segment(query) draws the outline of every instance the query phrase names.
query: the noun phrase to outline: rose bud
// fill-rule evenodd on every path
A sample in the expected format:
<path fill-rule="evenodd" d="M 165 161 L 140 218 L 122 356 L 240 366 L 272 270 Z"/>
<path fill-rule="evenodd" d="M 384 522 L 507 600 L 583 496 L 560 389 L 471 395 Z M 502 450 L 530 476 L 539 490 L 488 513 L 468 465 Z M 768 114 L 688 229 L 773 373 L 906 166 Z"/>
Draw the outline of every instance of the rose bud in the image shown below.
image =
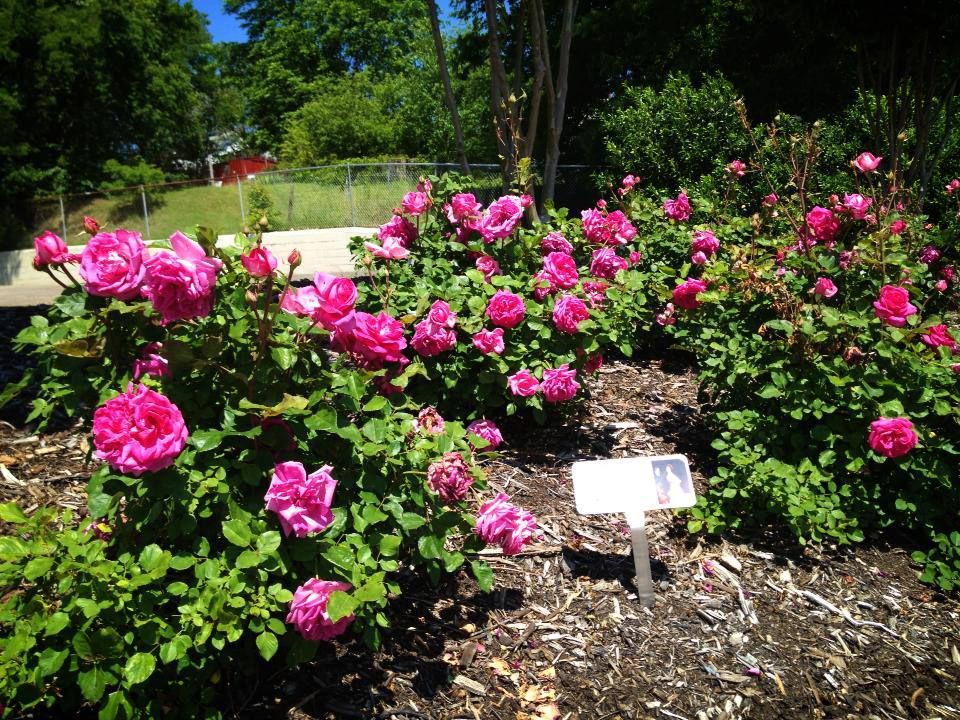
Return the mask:
<path fill-rule="evenodd" d="M 98 233 L 100 229 L 99 223 L 93 218 L 89 216 L 83 216 L 82 222 L 84 231 L 90 235 L 94 235 Z"/>
<path fill-rule="evenodd" d="M 302 258 L 298 250 L 294 249 L 288 256 L 287 261 L 290 266 L 291 270 L 296 269 L 302 262 Z"/>

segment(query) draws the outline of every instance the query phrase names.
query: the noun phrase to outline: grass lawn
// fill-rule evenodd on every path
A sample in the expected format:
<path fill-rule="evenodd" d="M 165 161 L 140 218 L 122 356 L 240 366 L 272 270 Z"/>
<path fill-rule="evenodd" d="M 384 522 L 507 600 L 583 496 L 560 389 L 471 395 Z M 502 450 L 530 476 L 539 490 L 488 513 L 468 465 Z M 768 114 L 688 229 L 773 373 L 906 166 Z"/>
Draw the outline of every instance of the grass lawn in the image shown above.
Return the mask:
<path fill-rule="evenodd" d="M 416 179 L 404 178 L 388 181 L 366 175 L 360 169 L 349 191 L 339 178 L 306 175 L 296 181 L 272 182 L 259 181 L 242 183 L 245 213 L 252 211 L 251 192 L 265 191 L 272 205 L 272 230 L 302 229 L 353 226 L 377 226 L 387 221 L 393 209 L 399 205 L 404 193 L 411 190 Z M 244 224 L 237 184 L 218 186 L 204 184 L 147 193 L 150 239 L 166 238 L 176 230 L 188 231 L 199 225 L 211 227 L 223 234 L 239 232 Z M 104 196 L 96 195 L 66 199 L 67 243 L 80 245 L 86 236 L 81 228 L 84 214 L 96 218 L 105 229 L 123 227 L 146 235 L 141 196 L 136 194 Z M 32 239 L 45 229 L 62 233 L 59 203 L 53 200 L 37 204 L 33 230 L 19 240 L 19 247 L 32 248 Z M 499 176 L 477 178 L 478 196 L 499 191 Z"/>

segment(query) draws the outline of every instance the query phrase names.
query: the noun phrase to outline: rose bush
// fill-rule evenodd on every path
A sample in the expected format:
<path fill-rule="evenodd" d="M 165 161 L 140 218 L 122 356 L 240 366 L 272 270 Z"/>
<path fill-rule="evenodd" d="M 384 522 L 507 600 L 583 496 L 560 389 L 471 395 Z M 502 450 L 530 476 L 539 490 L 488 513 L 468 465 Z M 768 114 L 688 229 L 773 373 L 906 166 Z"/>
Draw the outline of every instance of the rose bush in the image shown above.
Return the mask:
<path fill-rule="evenodd" d="M 14 713 L 78 714 L 95 708 L 101 717 L 212 717 L 244 696 L 269 661 L 295 664 L 311 658 L 319 642 L 356 636 L 375 647 L 390 627 L 389 603 L 415 575 L 437 583 L 443 574 L 468 565 L 482 589 L 490 589 L 493 574 L 476 554 L 488 540 L 512 554 L 537 535 L 535 520 L 516 507 L 478 525 L 474 515 L 493 502 L 475 459 L 502 439 L 494 423 L 467 424 L 416 403 L 404 389 L 422 368 L 411 362 L 411 328 L 386 311 L 358 312 L 354 282 L 321 274 L 307 287 L 291 287 L 297 252 L 283 269 L 262 243 L 215 249 L 210 232 L 200 231 L 195 241 L 177 232 L 167 244 L 146 245 L 134 232 L 97 230 L 81 257 L 79 280 L 48 236 L 37 239 L 42 268 L 67 287 L 46 317 L 36 317 L 15 342 L 36 357 L 34 419 L 52 421 L 60 410 L 92 420 L 92 455 L 104 462 L 87 483 L 89 522 L 43 509 L 29 517 L 14 505 L 0 505 L 0 518 L 13 528 L 0 542 L 0 697 Z M 455 329 L 461 319 L 442 302 L 434 302 L 423 320 L 430 338 Z M 413 197 L 411 208 L 430 206 Z"/>
<path fill-rule="evenodd" d="M 773 192 L 742 215 L 729 195 L 693 195 L 685 202 L 645 196 L 634 185 L 621 194 L 650 254 L 676 268 L 679 279 L 660 286 L 657 321 L 680 346 L 696 353 L 706 413 L 715 436 L 718 468 L 705 497 L 692 512 L 689 528 L 713 530 L 772 522 L 791 529 L 801 540 L 852 542 L 883 530 L 903 533 L 923 568 L 923 578 L 947 588 L 960 585 L 960 535 L 955 530 L 960 497 L 960 408 L 956 402 L 960 363 L 954 354 L 958 326 L 957 241 L 950 228 L 939 229 L 911 210 L 909 195 L 888 193 L 862 177 L 874 171 L 879 159 L 865 152 L 852 163 L 847 193 L 816 197 L 802 189 L 819 186 L 812 178 L 799 176 L 782 188 L 766 175 L 762 149 L 750 167 Z M 813 134 L 791 136 L 789 152 L 817 155 Z M 682 237 L 693 238 L 685 251 Z"/>

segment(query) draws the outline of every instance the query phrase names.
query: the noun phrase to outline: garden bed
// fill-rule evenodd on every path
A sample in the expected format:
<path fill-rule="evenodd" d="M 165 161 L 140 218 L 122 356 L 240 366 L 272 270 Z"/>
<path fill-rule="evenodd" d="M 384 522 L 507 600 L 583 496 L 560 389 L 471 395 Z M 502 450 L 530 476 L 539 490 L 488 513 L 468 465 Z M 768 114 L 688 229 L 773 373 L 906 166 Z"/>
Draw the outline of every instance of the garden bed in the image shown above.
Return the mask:
<path fill-rule="evenodd" d="M 321 644 L 317 660 L 296 670 L 263 675 L 257 688 L 241 683 L 230 693 L 239 716 L 317 718 L 575 718 L 960 717 L 960 604 L 918 582 L 907 551 L 896 547 L 811 548 L 801 551 L 775 534 L 717 541 L 688 537 L 683 521 L 666 513 L 652 513 L 648 525 L 657 599 L 652 611 L 637 606 L 632 590 L 633 564 L 621 516 L 577 516 L 568 469 L 574 460 L 678 452 L 689 454 L 699 488 L 710 473 L 709 434 L 700 422 L 694 371 L 683 358 L 610 364 L 591 383 L 592 396 L 580 416 L 557 428 L 503 425 L 507 446 L 497 459 L 485 462 L 492 489 L 507 491 L 539 518 L 545 537 L 515 558 L 485 551 L 497 574 L 498 591 L 482 594 L 465 571 L 448 578 L 436 592 L 416 577 L 406 578 L 407 593 L 393 604 L 394 628 L 376 653 L 356 639 Z M 16 500 L 28 511 L 40 503 L 83 509 L 86 437 L 79 428 L 42 436 L 5 424 L 0 429 L 3 500 Z"/>

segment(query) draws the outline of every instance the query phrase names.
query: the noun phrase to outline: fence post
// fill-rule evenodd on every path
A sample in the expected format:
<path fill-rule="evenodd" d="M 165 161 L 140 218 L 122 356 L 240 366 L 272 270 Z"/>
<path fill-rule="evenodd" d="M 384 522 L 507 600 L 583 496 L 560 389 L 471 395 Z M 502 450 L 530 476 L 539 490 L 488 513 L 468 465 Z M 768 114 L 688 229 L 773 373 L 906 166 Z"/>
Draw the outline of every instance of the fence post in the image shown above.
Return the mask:
<path fill-rule="evenodd" d="M 347 191 L 350 207 L 351 226 L 356 226 L 355 207 L 354 199 L 352 189 L 352 173 L 349 161 L 346 165 L 347 169 Z"/>
<path fill-rule="evenodd" d="M 149 242 L 151 238 L 151 234 L 149 222 L 148 208 L 144 186 L 141 184 L 140 189 L 145 227 L 145 239 Z"/>
<path fill-rule="evenodd" d="M 63 235 L 64 242 L 68 242 L 67 235 L 67 226 L 65 210 L 64 203 L 62 194 L 59 196 L 59 203 L 61 218 L 61 224 Z"/>
<path fill-rule="evenodd" d="M 241 175 L 237 175 L 236 178 L 238 191 L 239 205 L 241 216 L 241 224 L 242 226 L 246 224 L 246 217 L 245 213 L 242 189 L 241 185 L 242 183 Z"/>
<path fill-rule="evenodd" d="M 287 221 L 288 229 L 292 229 L 293 225 L 294 201 L 294 183 L 291 181 L 289 191 L 287 213 Z"/>

